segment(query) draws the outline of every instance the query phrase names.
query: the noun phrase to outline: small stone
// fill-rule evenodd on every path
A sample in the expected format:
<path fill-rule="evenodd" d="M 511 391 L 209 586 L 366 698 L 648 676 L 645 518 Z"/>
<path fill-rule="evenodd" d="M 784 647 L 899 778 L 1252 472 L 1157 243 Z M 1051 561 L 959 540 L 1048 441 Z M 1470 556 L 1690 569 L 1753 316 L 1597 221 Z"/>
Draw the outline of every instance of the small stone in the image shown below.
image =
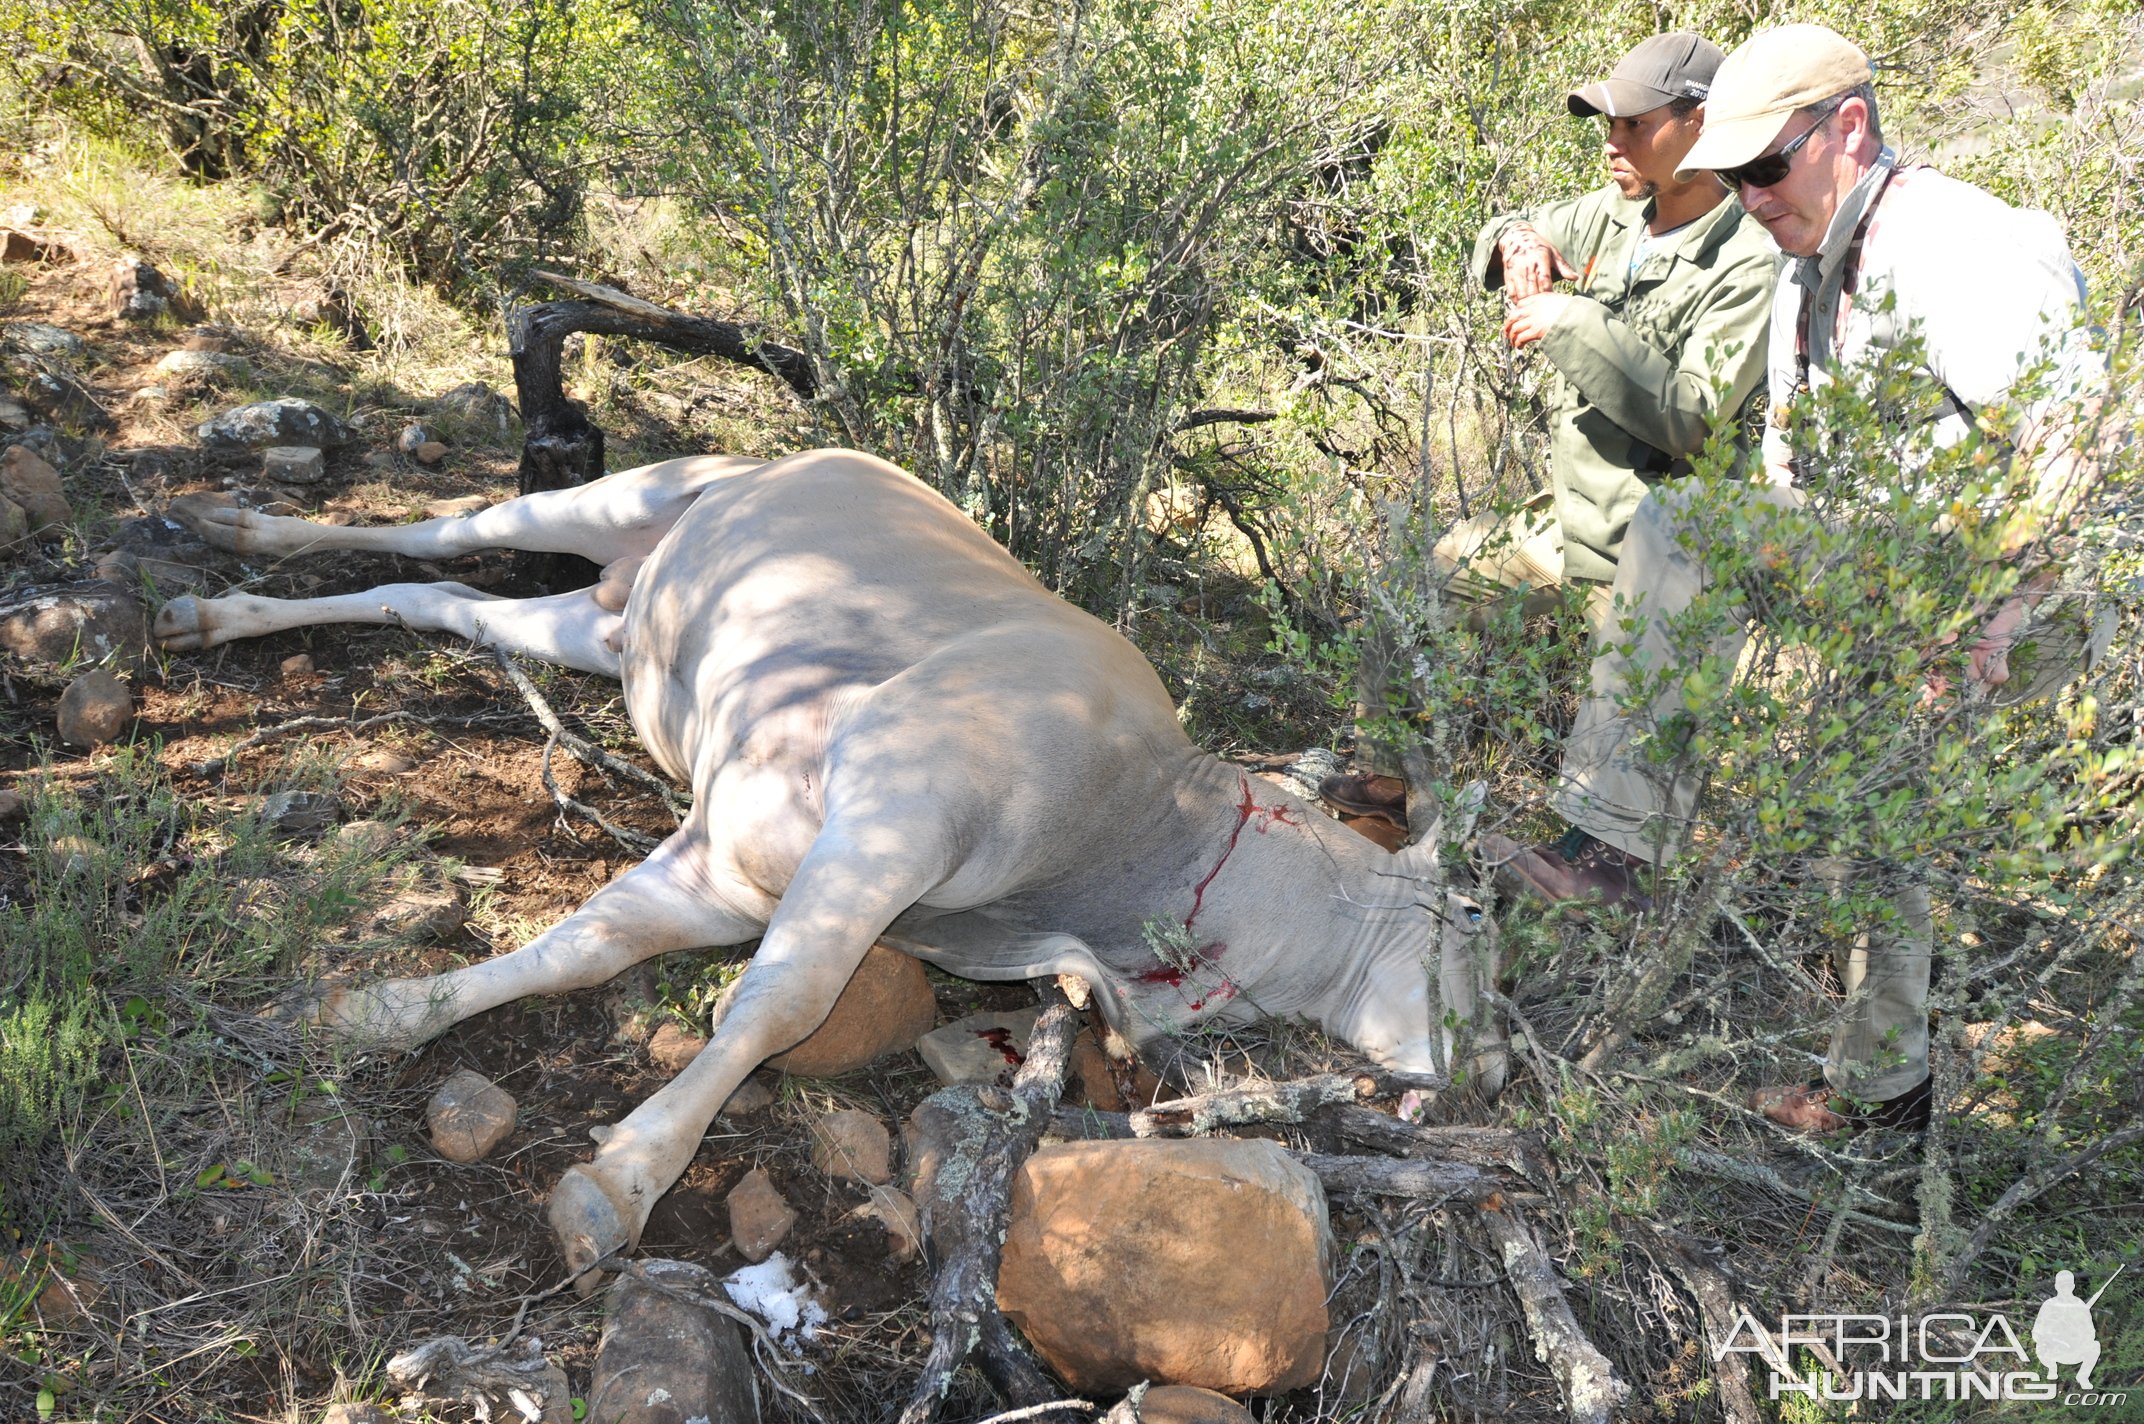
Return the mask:
<path fill-rule="evenodd" d="M 40 246 L 32 236 L 11 226 L 0 230 L 0 262 L 14 264 L 33 263 L 40 260 Z"/>
<path fill-rule="evenodd" d="M 318 1424 L 401 1424 L 400 1417 L 379 1404 L 367 1402 L 342 1402 L 331 1405 L 323 1415 Z"/>
<path fill-rule="evenodd" d="M 21 357 L 16 362 L 20 392 L 25 405 L 48 421 L 84 429 L 110 430 L 115 423 L 90 390 L 71 374 L 34 366 L 24 369 L 24 363 L 33 363 L 39 358 Z"/>
<path fill-rule="evenodd" d="M 452 518 L 472 513 L 489 507 L 494 501 L 483 495 L 473 495 L 456 498 L 431 501 L 424 506 L 422 512 L 426 518 Z"/>
<path fill-rule="evenodd" d="M 765 1260 L 782 1241 L 796 1221 L 796 1214 L 786 1203 L 763 1168 L 753 1168 L 726 1197 L 733 1245 L 745 1259 L 755 1263 Z"/>
<path fill-rule="evenodd" d="M 599 1424 L 758 1424 L 752 1359 L 739 1324 L 693 1299 L 724 1299 L 721 1282 L 712 1272 L 688 1262 L 644 1261 L 637 1277 L 621 1275 L 611 1289 L 600 1346 L 586 1402 L 587 1419 Z"/>
<path fill-rule="evenodd" d="M 182 343 L 182 348 L 187 351 L 213 353 L 225 352 L 231 343 L 232 338 L 230 333 L 209 327 L 200 327 L 188 332 Z"/>
<path fill-rule="evenodd" d="M 14 228 L 26 228 L 38 226 L 44 219 L 44 211 L 33 202 L 18 202 L 0 210 L 0 222 Z"/>
<path fill-rule="evenodd" d="M 439 464 L 447 456 L 448 448 L 443 442 L 434 440 L 423 443 L 415 450 L 414 455 L 419 463 L 430 466 Z"/>
<path fill-rule="evenodd" d="M 6 397 L 0 397 L 0 429 L 11 431 L 23 431 L 34 423 L 34 416 L 22 403 Z"/>
<path fill-rule="evenodd" d="M 288 679 L 308 677 L 314 674 L 315 667 L 313 658 L 308 654 L 301 653 L 293 655 L 283 660 L 279 666 L 281 676 Z"/>
<path fill-rule="evenodd" d="M 513 1131 L 518 1104 L 510 1094 L 474 1070 L 462 1069 L 451 1076 L 431 1098 L 427 1111 L 434 1148 L 445 1158 L 463 1164 L 478 1162 Z"/>
<path fill-rule="evenodd" d="M 875 1186 L 887 1183 L 892 1178 L 890 1133 L 875 1115 L 850 1108 L 820 1117 L 812 1126 L 812 1161 L 820 1173 L 839 1180 L 852 1180 Z"/>
<path fill-rule="evenodd" d="M 326 469 L 324 453 L 318 448 L 298 446 L 274 446 L 263 451 L 263 478 L 281 483 L 312 484 L 324 478 Z"/>
<path fill-rule="evenodd" d="M 914 1202 L 905 1192 L 889 1185 L 879 1185 L 872 1188 L 869 1199 L 851 1214 L 877 1221 L 885 1230 L 890 1248 L 896 1260 L 904 1262 L 916 1259 L 921 1252 L 923 1239 L 919 1212 Z"/>
<path fill-rule="evenodd" d="M 22 542 L 30 536 L 30 522 L 27 513 L 10 497 L 0 494 L 0 550 Z"/>
<path fill-rule="evenodd" d="M 316 403 L 296 398 L 285 398 L 236 407 L 196 427 L 195 437 L 208 448 L 234 450 L 303 445 L 321 449 L 338 447 L 349 442 L 352 431 L 340 420 Z"/>
<path fill-rule="evenodd" d="M 424 446 L 434 442 L 435 438 L 431 431 L 421 424 L 413 424 L 404 428 L 397 437 L 397 450 L 404 455 L 414 455 Z"/>
<path fill-rule="evenodd" d="M 0 455 L 0 493 L 20 507 L 28 519 L 31 532 L 71 524 L 73 514 L 58 471 L 42 457 L 25 446 L 16 443 Z"/>
<path fill-rule="evenodd" d="M 362 462 L 366 467 L 378 471 L 385 471 L 394 469 L 396 465 L 396 457 L 387 451 L 371 451 L 364 455 Z"/>
<path fill-rule="evenodd" d="M 692 1062 L 705 1047 L 708 1041 L 705 1037 L 688 1031 L 673 1021 L 664 1023 L 654 1031 L 647 1044 L 648 1056 L 656 1065 L 673 1074 L 677 1073 Z"/>
<path fill-rule="evenodd" d="M 754 1115 L 772 1106 L 776 1099 L 775 1091 L 759 1073 L 746 1078 L 732 1093 L 721 1110 L 722 1115 L 728 1117 L 740 1117 Z"/>
<path fill-rule="evenodd" d="M 243 381 L 251 378 L 253 368 L 245 358 L 211 350 L 180 349 L 169 353 L 159 360 L 155 368 L 156 374 L 173 380 L 202 382 Z"/>
<path fill-rule="evenodd" d="M 350 1111 L 332 1096 L 317 1096 L 303 1100 L 287 1112 L 279 1165 L 282 1178 L 294 1187 L 325 1190 L 360 1188 L 365 1163 L 378 1132 L 371 1120 Z M 256 917 L 265 913 L 264 908 L 252 911 Z"/>
<path fill-rule="evenodd" d="M 99 669 L 74 679 L 63 692 L 57 711 L 57 729 L 62 741 L 74 746 L 91 747 L 115 741 L 123 734 L 132 719 L 133 709 L 131 694 L 125 682 L 110 672 Z"/>
<path fill-rule="evenodd" d="M 133 320 L 146 320 L 172 310 L 182 313 L 198 310 L 179 286 L 142 258 L 129 254 L 116 260 L 111 270 L 107 288 L 109 308 L 114 317 Z"/>
<path fill-rule="evenodd" d="M 1323 1190 L 1314 1174 L 1270 1140 L 1088 1141 L 1045 1147 L 1024 1162 L 1016 1178 L 997 1289 L 999 1306 L 1062 1379 L 1081 1394 L 1125 1390 L 1142 1380 L 1159 1379 L 1237 1394 L 1286 1392 L 1318 1381 L 1330 1322 L 1327 1307 L 1335 1252 Z"/>
<path fill-rule="evenodd" d="M 1164 1385 L 1148 1389 L 1139 1406 L 1138 1417 L 1144 1424 L 1255 1424 L 1255 1417 L 1243 1406 L 1228 1396 L 1212 1390 L 1182 1385 Z"/>
<path fill-rule="evenodd" d="M 54 670 L 84 663 L 138 665 L 149 655 L 149 620 L 139 597 L 132 589 L 101 582 L 56 587 L 28 588 L 0 594 L 0 651 L 8 652 L 41 669 Z"/>
<path fill-rule="evenodd" d="M 21 818 L 24 812 L 24 800 L 20 792 L 10 789 L 0 789 L 0 824 L 12 822 Z"/>
<path fill-rule="evenodd" d="M 259 816 L 275 833 L 291 836 L 313 833 L 332 825 L 340 818 L 341 802 L 332 794 L 299 790 L 287 790 L 270 795 L 263 800 Z"/>
<path fill-rule="evenodd" d="M 9 350 L 64 357 L 71 360 L 79 360 L 88 353 L 83 337 L 63 328 L 43 323 L 21 322 L 8 324 L 0 333 L 0 345 Z"/>
<path fill-rule="evenodd" d="M 410 758 L 392 750 L 384 748 L 372 748 L 353 757 L 348 764 L 352 769 L 384 775 L 402 775 L 415 768 L 416 762 Z"/>
<path fill-rule="evenodd" d="M 920 961 L 882 945 L 872 946 L 820 1027 L 795 1047 L 769 1060 L 769 1066 L 800 1077 L 835 1077 L 911 1047 L 935 1023 L 936 1003 Z"/>
<path fill-rule="evenodd" d="M 375 860 L 387 851 L 397 837 L 394 827 L 382 821 L 368 819 L 351 822 L 337 828 L 333 837 L 334 843 L 352 856 Z"/>
<path fill-rule="evenodd" d="M 1001 1012 L 972 1014 L 928 1033 L 915 1046 L 936 1077 L 946 1085 L 995 1083 L 1005 1079 L 1024 1061 L 1029 1039 L 1041 1011 L 1040 1007 Z"/>
<path fill-rule="evenodd" d="M 104 854 L 102 847 L 85 837 L 77 835 L 65 835 L 53 839 L 46 844 L 45 854 L 54 871 L 63 878 L 89 873 Z"/>
<path fill-rule="evenodd" d="M 411 888 L 399 893 L 370 917 L 369 926 L 374 931 L 417 942 L 442 942 L 458 936 L 468 920 L 467 894 L 460 885 L 451 882 L 437 888 Z"/>

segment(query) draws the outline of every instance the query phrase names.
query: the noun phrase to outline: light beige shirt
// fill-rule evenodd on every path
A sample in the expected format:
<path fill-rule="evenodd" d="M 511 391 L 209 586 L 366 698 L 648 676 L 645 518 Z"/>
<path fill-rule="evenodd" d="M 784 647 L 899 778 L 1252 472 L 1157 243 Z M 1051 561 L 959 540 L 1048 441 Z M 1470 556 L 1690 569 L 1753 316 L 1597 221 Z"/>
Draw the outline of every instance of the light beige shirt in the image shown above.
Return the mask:
<path fill-rule="evenodd" d="M 1925 168 L 1898 168 L 1896 153 L 1887 148 L 1838 209 L 1815 257 L 1786 259 L 1772 306 L 1768 368 L 1772 410 L 1790 410 L 1800 376 L 1796 330 L 1805 293 L 1814 294 L 1807 327 L 1809 380 L 1813 388 L 1877 362 L 1917 331 L 1923 343 L 1923 369 L 1956 401 L 1935 423 L 1931 438 L 1938 449 L 1964 438 L 1970 418 L 2002 400 L 2019 377 L 2047 354 L 2056 365 L 2051 389 L 2058 397 L 2104 385 L 2105 367 L 2081 324 L 2086 284 L 2057 223 L 2045 212 L 2015 208 L 1983 190 Z M 1775 415 L 1764 436 L 1764 463 L 1775 471 L 1786 467 L 1790 444 Z M 1876 210 L 1863 238 L 1854 290 L 1848 291 L 1850 249 L 1872 202 Z M 2017 413 L 2028 421 L 2042 412 L 2037 408 Z"/>

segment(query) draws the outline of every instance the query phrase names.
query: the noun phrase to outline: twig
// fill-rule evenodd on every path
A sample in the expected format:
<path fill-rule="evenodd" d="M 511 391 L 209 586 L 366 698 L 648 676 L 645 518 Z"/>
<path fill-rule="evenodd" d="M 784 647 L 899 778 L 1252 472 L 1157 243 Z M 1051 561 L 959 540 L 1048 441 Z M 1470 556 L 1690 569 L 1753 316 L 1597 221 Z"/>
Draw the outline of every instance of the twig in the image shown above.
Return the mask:
<path fill-rule="evenodd" d="M 1100 1407 L 1093 1402 L 1075 1399 L 1068 1399 L 1044 1403 L 991 1415 L 982 1420 L 977 1424 L 1012 1424 L 1058 1412 L 1083 1412 L 1090 1413 Z"/>
<path fill-rule="evenodd" d="M 1707 1336 L 1716 1353 L 1732 1335 L 1738 1311 L 1727 1278 L 1700 1257 L 1694 1243 L 1641 1220 L 1635 1224 L 1681 1278 L 1698 1305 Z M 1739 1354 L 1716 1355 L 1714 1375 L 1729 1424 L 1759 1424 L 1760 1415 Z M 1761 1330 L 1758 1334 L 1768 1357 L 1786 1374 L 1785 1361 Z"/>
<path fill-rule="evenodd" d="M 2144 1138 L 2144 1124 L 2133 1124 L 2110 1133 L 2080 1151 L 2031 1168 L 2003 1194 L 1989 1210 L 1945 1272 L 1947 1288 L 1954 1294 L 1968 1269 L 1993 1239 L 1994 1234 L 2016 1211 L 2106 1155 Z"/>
<path fill-rule="evenodd" d="M 1572 1312 L 1552 1263 L 1521 1219 L 1495 1206 L 1488 1206 L 1480 1214 L 1498 1248 L 1507 1277 L 1519 1299 L 1539 1359 L 1550 1368 L 1561 1387 L 1566 1408 L 1574 1424 L 1610 1424 L 1616 1409 L 1627 1396 L 1629 1387 L 1616 1376 L 1612 1365 L 1585 1335 Z"/>
<path fill-rule="evenodd" d="M 562 817 L 569 813 L 589 820 L 626 847 L 644 854 L 654 849 L 658 841 L 613 824 L 596 809 L 565 794 L 550 771 L 553 748 L 563 745 L 576 759 L 600 771 L 621 776 L 655 792 L 681 825 L 683 804 L 671 787 L 647 772 L 615 757 L 565 729 L 554 710 L 505 649 L 493 648 L 493 658 L 511 684 L 520 692 L 548 736 L 542 760 L 542 779 Z"/>
<path fill-rule="evenodd" d="M 342 718 L 315 716 L 300 717 L 257 731 L 236 743 L 219 756 L 191 765 L 192 774 L 206 778 L 222 774 L 242 753 L 281 738 L 306 732 L 325 731 L 343 731 L 355 735 L 389 723 L 411 723 L 427 726 L 439 724 L 468 727 L 496 719 L 497 713 L 479 716 L 426 718 L 407 711 L 393 711 L 354 721 Z"/>
<path fill-rule="evenodd" d="M 1038 1143 L 1062 1089 L 1079 1016 L 1054 984 L 1042 993 L 1047 1006 L 1031 1033 L 1027 1056 L 1014 1077 L 1010 1097 L 993 1090 L 948 1089 L 941 1096 L 956 1116 L 981 1122 L 951 1150 L 962 1159 L 961 1170 L 934 1172 L 922 1197 L 936 1269 L 930 1296 L 932 1345 L 921 1374 L 900 1417 L 900 1424 L 924 1424 L 934 1418 L 962 1362 L 974 1347 L 1000 1337 L 987 1326 L 996 1312 L 995 1295 L 1005 1216 L 1015 1173 Z M 993 1351 L 992 1383 L 1045 1396 L 1052 1391 L 1031 1361 Z M 1043 1402 L 1041 1398 L 1008 1400 L 1017 1407 Z M 1004 1102 L 1000 1111 L 986 1106 L 993 1097 Z"/>

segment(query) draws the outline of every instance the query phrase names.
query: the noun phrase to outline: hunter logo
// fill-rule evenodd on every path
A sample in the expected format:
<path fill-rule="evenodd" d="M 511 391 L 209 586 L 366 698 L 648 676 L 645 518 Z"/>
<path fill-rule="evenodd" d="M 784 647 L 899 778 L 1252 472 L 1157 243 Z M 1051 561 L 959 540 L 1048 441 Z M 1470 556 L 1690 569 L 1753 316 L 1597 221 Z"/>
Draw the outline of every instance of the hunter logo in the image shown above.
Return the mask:
<path fill-rule="evenodd" d="M 2077 1297 L 2073 1272 L 2057 1274 L 2054 1294 L 2041 1305 L 2030 1327 L 2030 1353 L 2003 1313 L 1936 1312 L 1918 1316 L 1803 1314 L 1781 1316 L 1777 1331 L 1768 1331 L 1745 1311 L 1714 1350 L 1715 1363 L 1735 1353 L 1761 1355 L 1769 1369 L 1769 1397 L 1774 1400 L 1797 1394 L 1828 1401 L 1980 1400 L 2057 1401 L 2067 1405 L 2115 1405 L 2126 1401 L 2126 1392 L 2095 1392 L 2091 1376 L 2101 1354 L 2091 1310 L 2115 1277 L 2111 1275 L 2088 1300 Z M 1818 1363 L 1797 1367 L 1791 1353 L 1798 1346 Z M 2059 1380 L 2065 1366 L 2073 1368 L 2072 1387 L 2065 1392 Z"/>

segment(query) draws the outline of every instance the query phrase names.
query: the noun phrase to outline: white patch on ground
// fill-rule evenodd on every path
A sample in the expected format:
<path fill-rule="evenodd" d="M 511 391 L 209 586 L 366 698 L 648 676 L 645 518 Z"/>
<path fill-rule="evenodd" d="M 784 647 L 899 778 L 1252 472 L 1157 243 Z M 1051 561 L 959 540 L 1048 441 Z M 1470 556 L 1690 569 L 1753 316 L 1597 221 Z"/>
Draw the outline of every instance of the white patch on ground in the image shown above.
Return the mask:
<path fill-rule="evenodd" d="M 785 1255 L 777 1251 L 761 1263 L 740 1269 L 722 1280 L 725 1291 L 736 1305 L 762 1319 L 779 1342 L 787 1344 L 792 1333 L 806 1343 L 816 1338 L 818 1327 L 828 1322 L 828 1313 L 811 1295 L 808 1285 L 797 1281 Z"/>

